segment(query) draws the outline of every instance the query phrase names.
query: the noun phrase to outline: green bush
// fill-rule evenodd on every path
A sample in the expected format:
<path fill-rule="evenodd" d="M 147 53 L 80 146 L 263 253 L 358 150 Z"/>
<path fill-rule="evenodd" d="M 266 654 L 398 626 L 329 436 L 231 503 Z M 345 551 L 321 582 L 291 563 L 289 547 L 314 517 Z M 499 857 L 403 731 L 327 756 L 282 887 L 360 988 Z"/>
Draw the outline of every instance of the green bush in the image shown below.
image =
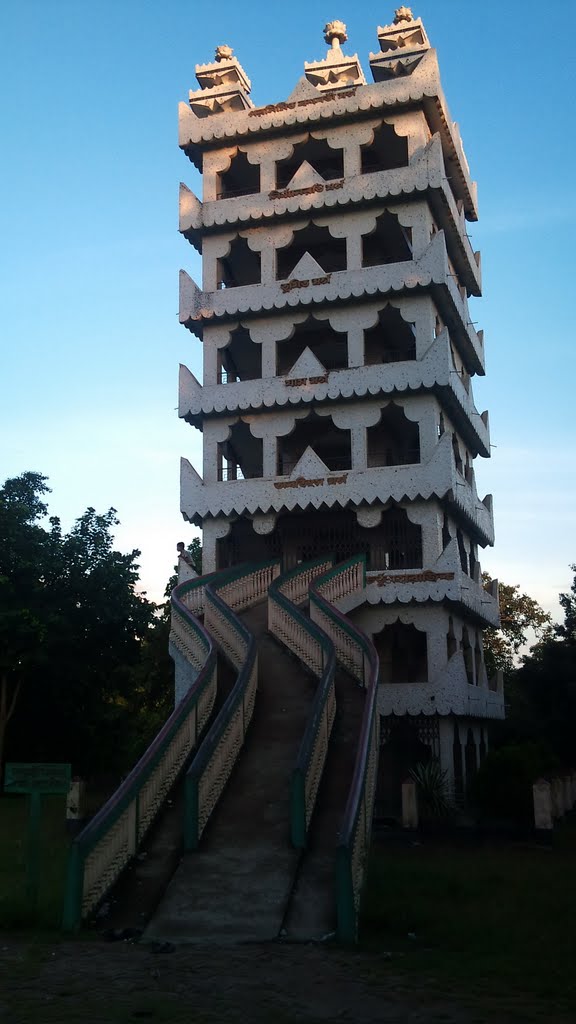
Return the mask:
<path fill-rule="evenodd" d="M 532 785 L 539 777 L 555 772 L 557 767 L 553 759 L 542 745 L 535 743 L 524 743 L 503 747 L 488 754 L 469 788 L 469 799 L 483 817 L 511 820 L 521 823 L 529 824 L 533 818 Z"/>

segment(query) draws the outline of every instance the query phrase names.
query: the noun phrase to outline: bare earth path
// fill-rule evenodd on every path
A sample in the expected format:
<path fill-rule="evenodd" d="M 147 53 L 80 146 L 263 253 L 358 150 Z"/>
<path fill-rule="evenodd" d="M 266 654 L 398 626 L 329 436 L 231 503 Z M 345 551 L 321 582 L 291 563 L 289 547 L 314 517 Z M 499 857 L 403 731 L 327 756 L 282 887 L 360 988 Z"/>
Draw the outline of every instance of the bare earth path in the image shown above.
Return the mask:
<path fill-rule="evenodd" d="M 284 1024 L 317 1024 L 334 1021 L 361 1024 L 509 1024 L 524 1018 L 500 1013 L 498 1007 L 479 1008 L 471 997 L 468 1006 L 434 989 L 431 979 L 424 979 L 418 987 L 391 962 L 385 964 L 379 955 L 318 945 L 258 944 L 233 947 L 180 947 L 170 952 L 156 953 L 146 946 L 95 941 L 32 942 L 6 935 L 0 937 L 0 1021 L 4 1024 L 76 1024 L 122 1024 L 133 1021 L 209 1024 L 246 1022 Z"/>

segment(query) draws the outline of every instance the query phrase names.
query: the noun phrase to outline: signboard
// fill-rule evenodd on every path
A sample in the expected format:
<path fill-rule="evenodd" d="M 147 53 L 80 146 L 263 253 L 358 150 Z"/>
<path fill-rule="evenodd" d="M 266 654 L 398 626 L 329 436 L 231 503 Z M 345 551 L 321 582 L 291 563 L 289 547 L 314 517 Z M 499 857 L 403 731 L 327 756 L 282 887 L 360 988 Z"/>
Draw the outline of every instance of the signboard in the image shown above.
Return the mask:
<path fill-rule="evenodd" d="M 28 847 L 27 868 L 27 892 L 31 907 L 35 909 L 38 902 L 38 888 L 40 853 L 40 830 L 41 800 L 43 794 L 67 794 L 70 788 L 71 772 L 71 765 L 59 763 L 7 763 L 5 769 L 5 793 L 24 793 L 29 795 Z"/>
<path fill-rule="evenodd" d="M 70 787 L 71 775 L 71 765 L 60 763 L 6 763 L 5 770 L 5 793 L 26 793 L 67 794 Z"/>

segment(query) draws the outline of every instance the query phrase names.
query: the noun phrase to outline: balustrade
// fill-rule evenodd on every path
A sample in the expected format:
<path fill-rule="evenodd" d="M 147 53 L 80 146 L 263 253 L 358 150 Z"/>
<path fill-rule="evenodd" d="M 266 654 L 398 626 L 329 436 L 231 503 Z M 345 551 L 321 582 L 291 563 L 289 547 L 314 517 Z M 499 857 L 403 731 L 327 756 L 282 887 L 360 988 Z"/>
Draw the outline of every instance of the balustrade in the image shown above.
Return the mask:
<path fill-rule="evenodd" d="M 193 668 L 191 686 L 136 766 L 110 799 L 72 843 L 67 871 L 63 925 L 66 930 L 73 930 L 94 910 L 132 858 L 192 751 L 212 711 L 216 694 L 216 653 L 212 640 L 202 625 L 193 616 L 188 606 L 201 607 L 205 583 L 209 576 L 184 583 L 176 587 L 171 598 L 172 616 L 171 640 Z"/>
<path fill-rule="evenodd" d="M 184 848 L 190 850 L 198 846 L 203 832 L 231 773 L 244 742 L 255 704 L 258 675 L 256 640 L 237 614 L 262 600 L 280 569 L 279 562 L 268 562 L 220 572 L 215 575 L 205 591 L 205 622 L 207 628 L 239 673 L 234 686 L 203 742 L 186 776 L 185 797 Z"/>
<path fill-rule="evenodd" d="M 365 556 L 356 556 L 326 573 L 310 585 L 310 613 L 314 621 L 319 623 L 333 642 L 338 660 L 366 689 L 366 697 L 352 783 L 342 824 L 337 852 L 337 934 L 342 941 L 357 941 L 359 907 L 370 841 L 379 751 L 379 719 L 376 706 L 379 666 L 377 653 L 370 639 L 337 610 L 333 603 L 365 587 Z"/>
<path fill-rule="evenodd" d="M 331 560 L 320 559 L 300 566 L 282 576 L 270 587 L 268 605 L 268 629 L 318 677 L 319 683 L 293 772 L 291 786 L 291 834 L 293 845 L 300 849 L 306 847 L 308 831 L 325 763 L 336 707 L 334 675 L 335 669 L 334 648 L 326 636 L 296 607 L 305 600 L 311 580 L 323 573 L 332 565 Z"/>

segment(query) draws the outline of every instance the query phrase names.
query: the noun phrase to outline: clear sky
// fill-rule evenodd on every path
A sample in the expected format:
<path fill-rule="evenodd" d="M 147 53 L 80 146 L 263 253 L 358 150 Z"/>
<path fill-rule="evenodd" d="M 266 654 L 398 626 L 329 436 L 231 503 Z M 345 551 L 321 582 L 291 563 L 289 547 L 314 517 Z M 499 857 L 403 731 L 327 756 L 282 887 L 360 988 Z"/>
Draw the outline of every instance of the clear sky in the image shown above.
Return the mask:
<path fill-rule="evenodd" d="M 193 531 L 179 514 L 179 456 L 186 455 L 200 470 L 198 433 L 176 418 L 178 362 L 186 363 L 201 379 L 201 344 L 178 323 L 178 271 L 181 266 L 199 280 L 199 258 L 177 231 L 177 193 L 180 179 L 199 192 L 198 174 L 177 147 L 176 106 L 195 87 L 194 64 L 211 61 L 216 44 L 231 44 L 252 81 L 255 104 L 284 100 L 303 72 L 303 62 L 324 56 L 323 24 L 337 17 L 348 23 L 347 53 L 358 53 L 369 78 L 368 53 L 377 50 L 376 26 L 391 22 L 395 4 L 308 0 L 281 7 L 262 0 L 201 3 L 196 0 L 3 0 L 0 12 L 0 80 L 2 89 L 0 183 L 0 292 L 2 355 L 0 478 L 32 469 L 48 475 L 52 487 L 51 508 L 67 529 L 89 504 L 103 511 L 113 504 L 122 522 L 115 539 L 122 550 L 140 547 L 142 585 L 157 600 L 173 567 L 176 541 L 191 539 Z M 439 52 L 444 86 L 453 116 L 460 124 L 472 174 L 479 184 L 481 220 L 468 229 L 483 258 L 484 298 L 471 300 L 472 316 L 485 331 L 487 377 L 473 382 L 477 409 L 490 409 L 493 459 L 475 461 L 480 494 L 494 493 L 497 544 L 481 556 L 482 566 L 508 583 L 518 583 L 558 616 L 557 592 L 569 589 L 576 552 L 574 409 L 574 237 L 576 222 L 573 37 L 576 33 L 576 3 L 550 6 L 530 0 L 421 0 L 412 6 Z"/>

